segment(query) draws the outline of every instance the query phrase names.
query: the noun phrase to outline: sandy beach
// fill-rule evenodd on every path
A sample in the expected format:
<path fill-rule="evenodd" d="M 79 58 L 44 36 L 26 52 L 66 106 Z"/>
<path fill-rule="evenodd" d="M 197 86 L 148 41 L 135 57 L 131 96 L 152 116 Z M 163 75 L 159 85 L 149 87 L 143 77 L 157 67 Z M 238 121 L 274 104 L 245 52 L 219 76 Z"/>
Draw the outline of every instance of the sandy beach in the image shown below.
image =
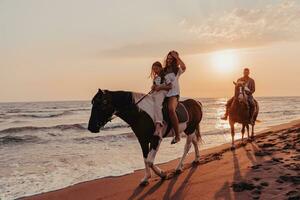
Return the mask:
<path fill-rule="evenodd" d="M 201 163 L 196 166 L 191 164 L 193 157 L 192 152 L 187 158 L 183 173 L 175 175 L 173 170 L 179 160 L 174 160 L 159 166 L 167 171 L 169 175 L 167 180 L 161 180 L 157 177 L 153 177 L 149 185 L 145 187 L 139 186 L 139 182 L 143 175 L 143 170 L 138 170 L 131 174 L 119 177 L 108 177 L 81 183 L 55 191 L 41 194 L 24 198 L 22 199 L 45 199 L 49 200 L 66 199 L 145 199 L 227 199 L 300 199 L 300 134 L 300 120 L 289 123 L 275 126 L 258 134 L 253 142 L 248 142 L 244 145 L 237 141 L 238 147 L 235 151 L 231 151 L 229 143 L 218 147 L 205 150 L 201 152 Z"/>

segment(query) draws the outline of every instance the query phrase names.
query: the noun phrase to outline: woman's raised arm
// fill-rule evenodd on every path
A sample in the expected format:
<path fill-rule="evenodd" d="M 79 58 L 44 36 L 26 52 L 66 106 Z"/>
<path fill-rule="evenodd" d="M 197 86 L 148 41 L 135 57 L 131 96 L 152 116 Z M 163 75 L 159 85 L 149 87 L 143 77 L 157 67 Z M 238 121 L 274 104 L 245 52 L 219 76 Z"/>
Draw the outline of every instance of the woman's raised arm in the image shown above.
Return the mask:
<path fill-rule="evenodd" d="M 182 70 L 185 71 L 186 70 L 186 66 L 184 62 L 183 62 L 179 56 L 178 52 L 174 51 L 173 50 L 171 54 L 177 61 L 177 62 Z"/>

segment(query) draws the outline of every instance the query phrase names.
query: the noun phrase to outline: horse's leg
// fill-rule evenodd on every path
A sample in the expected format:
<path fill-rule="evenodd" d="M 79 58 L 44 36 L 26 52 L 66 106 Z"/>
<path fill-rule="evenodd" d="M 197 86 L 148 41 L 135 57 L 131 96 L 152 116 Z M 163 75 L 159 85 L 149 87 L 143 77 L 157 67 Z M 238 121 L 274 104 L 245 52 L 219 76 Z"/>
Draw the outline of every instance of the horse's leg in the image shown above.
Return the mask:
<path fill-rule="evenodd" d="M 145 169 L 145 173 L 144 177 L 141 181 L 140 184 L 141 186 L 145 186 L 149 184 L 149 180 L 151 177 L 151 171 L 146 159 L 144 158 Z"/>
<path fill-rule="evenodd" d="M 194 133 L 190 135 L 187 135 L 186 140 L 186 144 L 185 144 L 183 156 L 182 156 L 178 165 L 176 168 L 176 173 L 179 173 L 183 171 L 183 163 L 185 159 L 185 158 L 189 151 L 191 147 L 193 138 L 197 136 L 194 135 L 196 134 Z"/>
<path fill-rule="evenodd" d="M 197 137 L 195 137 L 197 136 L 193 137 L 192 142 L 194 147 L 195 153 L 195 160 L 193 162 L 194 164 L 198 164 L 200 161 L 200 153 L 198 143 Z"/>
<path fill-rule="evenodd" d="M 242 124 L 242 131 L 241 129 L 242 135 L 242 144 L 244 142 L 244 138 L 245 128 L 245 124 Z"/>
<path fill-rule="evenodd" d="M 250 140 L 249 126 L 249 124 L 246 125 L 247 131 L 247 139 Z"/>
<path fill-rule="evenodd" d="M 254 139 L 254 128 L 255 124 L 252 124 L 252 126 L 251 130 L 252 128 L 251 133 L 251 139 Z"/>
<path fill-rule="evenodd" d="M 232 141 L 232 145 L 231 149 L 234 150 L 235 149 L 234 138 L 235 132 L 234 127 L 234 123 L 232 122 L 230 122 L 231 133 Z"/>
<path fill-rule="evenodd" d="M 144 177 L 141 181 L 140 184 L 141 186 L 145 186 L 149 184 L 149 180 L 151 177 L 151 171 L 146 159 L 149 153 L 149 149 L 148 142 L 143 140 L 144 141 L 139 140 L 140 145 L 142 149 L 144 161 L 145 167 L 145 173 Z"/>
<path fill-rule="evenodd" d="M 166 178 L 166 173 L 161 170 L 160 168 L 155 165 L 154 164 L 155 158 L 160 146 L 161 140 L 162 139 L 158 136 L 153 136 L 153 137 L 150 143 L 150 151 L 147 158 L 147 163 L 148 165 L 154 172 L 156 174 L 162 178 Z"/>

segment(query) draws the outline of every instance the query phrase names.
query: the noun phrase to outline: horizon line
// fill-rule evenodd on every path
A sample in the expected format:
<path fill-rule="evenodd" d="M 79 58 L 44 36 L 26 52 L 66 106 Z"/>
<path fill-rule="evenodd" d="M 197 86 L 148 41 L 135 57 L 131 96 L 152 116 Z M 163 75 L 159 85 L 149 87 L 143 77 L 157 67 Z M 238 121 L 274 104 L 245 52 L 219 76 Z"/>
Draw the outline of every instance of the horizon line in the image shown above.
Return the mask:
<path fill-rule="evenodd" d="M 74 99 L 72 100 L 39 100 L 17 101 L 0 101 L 0 104 L 11 103 L 39 103 L 56 102 L 76 102 L 91 101 L 90 99 L 82 100 L 78 99 Z M 276 96 L 255 96 L 255 98 L 270 98 L 287 97 L 300 97 L 300 95 L 292 95 L 280 96 L 274 95 Z M 226 97 L 222 96 L 224 97 L 180 97 L 185 99 L 187 98 L 191 98 L 210 99 L 218 99 L 225 98 L 229 98 L 231 97 Z"/>

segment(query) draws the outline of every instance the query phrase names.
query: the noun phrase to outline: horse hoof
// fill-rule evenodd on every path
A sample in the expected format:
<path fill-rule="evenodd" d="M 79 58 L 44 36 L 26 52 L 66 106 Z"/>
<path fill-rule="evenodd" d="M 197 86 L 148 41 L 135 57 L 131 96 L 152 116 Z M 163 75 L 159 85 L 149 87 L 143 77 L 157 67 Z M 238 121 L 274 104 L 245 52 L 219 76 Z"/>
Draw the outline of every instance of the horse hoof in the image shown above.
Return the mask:
<path fill-rule="evenodd" d="M 167 173 L 163 172 L 161 172 L 160 178 L 163 180 L 167 179 Z"/>
<path fill-rule="evenodd" d="M 234 146 L 233 146 L 231 147 L 231 151 L 233 151 L 237 148 Z"/>
<path fill-rule="evenodd" d="M 149 181 L 142 181 L 140 184 L 141 187 L 145 187 L 145 186 L 149 185 Z"/>
<path fill-rule="evenodd" d="M 200 161 L 198 160 L 194 160 L 192 163 L 193 166 L 198 166 L 200 163 Z"/>
<path fill-rule="evenodd" d="M 178 175 L 182 173 L 184 171 L 181 169 L 176 169 L 175 174 Z"/>

